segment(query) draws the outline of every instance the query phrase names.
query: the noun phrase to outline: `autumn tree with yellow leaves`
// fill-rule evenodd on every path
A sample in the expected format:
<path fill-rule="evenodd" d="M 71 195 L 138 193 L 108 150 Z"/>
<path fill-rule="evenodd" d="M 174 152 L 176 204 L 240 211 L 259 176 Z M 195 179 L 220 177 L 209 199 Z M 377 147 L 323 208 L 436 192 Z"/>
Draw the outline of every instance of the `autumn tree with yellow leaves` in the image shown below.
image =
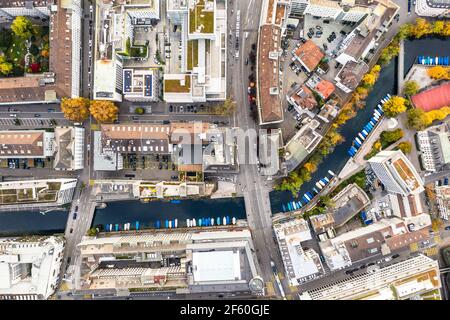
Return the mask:
<path fill-rule="evenodd" d="M 89 115 L 89 100 L 85 98 L 80 97 L 76 98 L 63 98 L 61 102 L 61 108 L 65 118 L 72 121 L 84 121 Z"/>
<path fill-rule="evenodd" d="M 440 80 L 445 79 L 449 79 L 450 68 L 446 68 L 442 66 L 436 66 L 429 68 L 427 71 L 429 77 L 433 79 Z"/>
<path fill-rule="evenodd" d="M 118 108 L 112 101 L 102 100 L 94 100 L 90 102 L 89 110 L 92 116 L 100 123 L 106 123 L 111 122 L 117 119 L 119 109 Z"/>
<path fill-rule="evenodd" d="M 407 108 L 406 105 L 407 100 L 402 97 L 396 96 L 392 96 L 383 106 L 383 110 L 386 116 L 391 118 L 396 116 L 401 113 L 405 112 Z"/>

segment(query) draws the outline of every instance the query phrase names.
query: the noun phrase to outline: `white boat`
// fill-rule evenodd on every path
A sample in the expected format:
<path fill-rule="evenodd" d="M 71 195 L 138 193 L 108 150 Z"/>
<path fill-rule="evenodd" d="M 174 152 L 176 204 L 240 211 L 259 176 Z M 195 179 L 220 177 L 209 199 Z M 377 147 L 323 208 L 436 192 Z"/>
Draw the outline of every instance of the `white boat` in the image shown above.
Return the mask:
<path fill-rule="evenodd" d="M 232 224 L 235 225 L 236 223 L 236 219 L 234 216 L 232 219 Z"/>
<path fill-rule="evenodd" d="M 319 180 L 319 184 L 323 187 L 325 187 L 325 183 L 323 181 Z"/>
<path fill-rule="evenodd" d="M 333 176 L 335 176 L 335 173 L 333 171 L 329 170 L 328 169 L 328 173 Z"/>
<path fill-rule="evenodd" d="M 190 227 L 191 226 L 190 219 L 186 219 L 186 223 L 187 227 Z"/>
<path fill-rule="evenodd" d="M 330 180 L 326 177 L 322 178 L 325 179 L 326 183 L 329 183 Z"/>
<path fill-rule="evenodd" d="M 192 226 L 195 227 L 196 227 L 196 219 L 193 219 L 192 222 Z"/>
<path fill-rule="evenodd" d="M 363 142 L 365 139 L 365 137 L 360 133 L 358 133 L 358 135 L 361 139 Z"/>
<path fill-rule="evenodd" d="M 214 226 L 215 220 L 214 222 L 214 218 L 212 218 L 210 219 L 211 223 L 210 222 L 211 226 Z"/>
<path fill-rule="evenodd" d="M 321 190 L 322 188 L 321 184 L 318 182 L 317 181 L 315 185 Z"/>
<path fill-rule="evenodd" d="M 172 228 L 172 220 L 167 221 L 169 222 L 169 228 Z"/>
<path fill-rule="evenodd" d="M 109 231 L 112 231 L 113 226 L 111 225 L 113 224 L 109 224 Z"/>
<path fill-rule="evenodd" d="M 292 205 L 295 210 L 298 209 L 296 203 L 295 202 L 291 202 Z"/>
<path fill-rule="evenodd" d="M 175 223 L 174 227 L 177 228 L 178 226 L 178 219 L 175 219 L 174 225 Z"/>
<path fill-rule="evenodd" d="M 382 108 L 382 107 L 379 103 L 377 106 L 378 108 Z"/>
<path fill-rule="evenodd" d="M 226 217 L 223 217 L 223 225 L 224 225 L 228 224 L 226 222 Z"/>
<path fill-rule="evenodd" d="M 387 92 L 387 97 L 390 98 L 391 98 L 391 95 L 388 93 Z"/>

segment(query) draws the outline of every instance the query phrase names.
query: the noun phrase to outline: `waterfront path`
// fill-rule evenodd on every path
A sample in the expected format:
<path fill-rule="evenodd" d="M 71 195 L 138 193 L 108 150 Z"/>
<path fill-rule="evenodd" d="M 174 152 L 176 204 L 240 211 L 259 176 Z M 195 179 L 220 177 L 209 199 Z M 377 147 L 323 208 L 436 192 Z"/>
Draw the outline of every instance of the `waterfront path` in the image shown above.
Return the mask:
<path fill-rule="evenodd" d="M 397 94 L 400 95 L 402 94 L 404 78 L 404 53 L 405 55 L 404 48 L 404 41 L 402 40 L 399 45 L 398 65 L 397 76 Z"/>

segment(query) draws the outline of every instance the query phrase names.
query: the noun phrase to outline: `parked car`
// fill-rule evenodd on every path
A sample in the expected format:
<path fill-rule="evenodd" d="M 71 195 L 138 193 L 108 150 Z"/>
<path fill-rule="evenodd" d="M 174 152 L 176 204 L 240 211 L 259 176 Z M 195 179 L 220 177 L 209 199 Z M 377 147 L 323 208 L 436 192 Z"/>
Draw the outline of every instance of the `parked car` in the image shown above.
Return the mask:
<path fill-rule="evenodd" d="M 394 254 L 392 257 L 392 259 L 396 259 L 397 258 L 401 256 L 398 254 Z"/>
<path fill-rule="evenodd" d="M 41 117 L 41 115 L 39 114 L 34 114 L 34 117 Z"/>
<path fill-rule="evenodd" d="M 75 220 L 77 217 L 77 212 L 74 212 L 73 216 L 73 220 Z"/>

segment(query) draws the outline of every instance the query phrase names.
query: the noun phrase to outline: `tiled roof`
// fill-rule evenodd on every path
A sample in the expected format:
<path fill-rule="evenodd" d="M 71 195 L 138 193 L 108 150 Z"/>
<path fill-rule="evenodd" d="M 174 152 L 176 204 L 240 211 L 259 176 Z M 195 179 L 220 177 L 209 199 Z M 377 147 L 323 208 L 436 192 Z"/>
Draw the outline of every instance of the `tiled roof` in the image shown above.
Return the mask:
<path fill-rule="evenodd" d="M 0 157 L 11 157 L 15 155 L 20 156 L 43 156 L 44 152 L 44 131 L 0 131 Z"/>
<path fill-rule="evenodd" d="M 258 65 L 258 80 L 259 88 L 258 92 L 259 96 L 258 102 L 259 104 L 261 117 L 260 121 L 263 123 L 277 122 L 283 120 L 283 113 L 281 104 L 279 80 L 279 62 L 278 51 L 280 50 L 281 34 L 281 28 L 274 25 L 263 25 L 260 30 Z"/>
<path fill-rule="evenodd" d="M 321 60 L 324 56 L 324 55 L 320 49 L 313 41 L 309 40 L 303 44 L 296 50 L 295 54 L 302 63 L 311 71 L 315 69 Z"/>

